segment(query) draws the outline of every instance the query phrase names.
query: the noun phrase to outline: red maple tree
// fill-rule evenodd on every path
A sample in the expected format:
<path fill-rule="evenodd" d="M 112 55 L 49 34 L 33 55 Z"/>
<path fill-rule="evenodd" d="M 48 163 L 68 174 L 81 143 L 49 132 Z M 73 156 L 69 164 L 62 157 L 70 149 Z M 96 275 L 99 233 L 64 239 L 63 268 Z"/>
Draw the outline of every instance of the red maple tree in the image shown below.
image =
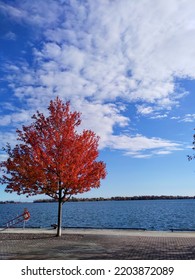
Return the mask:
<path fill-rule="evenodd" d="M 43 113 L 38 112 L 31 118 L 35 121 L 29 126 L 23 126 L 21 130 L 17 130 L 18 138 L 19 143 L 13 148 L 8 144 L 5 149 L 8 155 L 7 161 L 1 162 L 0 167 L 4 172 L 0 180 L 2 184 L 6 184 L 5 192 L 17 192 L 17 194 L 25 194 L 28 196 L 40 194 L 45 194 L 53 198 L 58 201 L 58 219 L 57 236 L 61 236 L 62 210 L 62 204 L 66 201 L 73 195 L 89 191 L 92 188 L 98 188 L 100 185 L 100 180 L 106 178 L 106 167 L 104 162 L 96 160 L 98 156 L 98 144 L 99 138 L 92 130 L 83 130 L 81 134 L 75 130 L 81 124 L 80 113 L 70 111 L 70 102 L 64 103 L 58 97 L 53 101 L 51 101 L 48 108 L 49 114 L 46 118 Z"/>

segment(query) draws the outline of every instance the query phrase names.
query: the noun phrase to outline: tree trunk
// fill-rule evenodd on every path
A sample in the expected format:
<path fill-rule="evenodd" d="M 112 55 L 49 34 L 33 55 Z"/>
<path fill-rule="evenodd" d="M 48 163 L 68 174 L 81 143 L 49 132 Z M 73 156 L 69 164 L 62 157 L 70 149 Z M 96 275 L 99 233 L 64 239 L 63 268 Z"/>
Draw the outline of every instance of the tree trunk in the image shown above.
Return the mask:
<path fill-rule="evenodd" d="M 58 208 L 58 220 L 57 235 L 55 236 L 59 237 L 61 236 L 61 232 L 62 218 L 62 193 L 61 186 L 61 182 L 58 182 L 59 186 L 59 193 Z"/>

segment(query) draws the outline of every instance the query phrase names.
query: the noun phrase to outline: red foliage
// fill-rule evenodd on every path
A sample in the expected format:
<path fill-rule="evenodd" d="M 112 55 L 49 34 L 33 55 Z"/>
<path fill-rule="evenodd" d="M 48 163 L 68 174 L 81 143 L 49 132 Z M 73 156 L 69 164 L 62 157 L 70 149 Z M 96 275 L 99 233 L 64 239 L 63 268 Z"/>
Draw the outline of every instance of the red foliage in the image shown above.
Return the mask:
<path fill-rule="evenodd" d="M 100 185 L 100 180 L 105 178 L 106 174 L 106 170 L 105 163 L 96 160 L 98 156 L 98 144 L 99 138 L 90 130 L 85 130 L 81 133 L 76 132 L 76 128 L 81 124 L 80 113 L 70 111 L 70 104 L 68 101 L 65 105 L 58 97 L 55 100 L 50 102 L 49 111 L 49 116 L 45 117 L 42 113 L 38 112 L 31 118 L 35 121 L 29 126 L 23 126 L 22 130 L 17 130 L 19 143 L 12 149 L 8 144 L 5 150 L 8 154 L 8 159 L 0 164 L 1 170 L 4 170 L 4 174 L 1 179 L 1 183 L 6 184 L 6 191 L 29 195 L 45 194 L 57 200 L 60 198 L 61 202 L 67 200 L 71 195 L 88 191 L 92 188 L 98 188 Z"/>

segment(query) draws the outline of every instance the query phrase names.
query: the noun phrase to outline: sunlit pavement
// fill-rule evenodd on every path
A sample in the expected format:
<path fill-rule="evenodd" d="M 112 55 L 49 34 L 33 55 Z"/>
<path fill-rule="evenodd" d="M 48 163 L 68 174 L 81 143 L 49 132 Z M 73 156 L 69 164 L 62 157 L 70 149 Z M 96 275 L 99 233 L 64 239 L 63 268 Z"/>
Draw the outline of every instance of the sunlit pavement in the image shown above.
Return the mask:
<path fill-rule="evenodd" d="M 148 231 L 126 230 L 99 230 L 77 229 L 67 229 L 62 231 L 62 235 L 60 238 L 55 236 L 57 230 L 41 229 L 9 229 L 4 231 L 0 231 L 0 259 L 4 260 L 9 259 L 14 259 L 25 260 L 32 259 L 37 260 L 74 259 L 84 260 L 89 259 L 116 259 L 122 259 L 126 260 L 130 259 L 151 260 L 157 260 L 162 259 L 166 260 L 170 259 L 177 260 L 195 259 L 195 232 L 172 232 Z"/>

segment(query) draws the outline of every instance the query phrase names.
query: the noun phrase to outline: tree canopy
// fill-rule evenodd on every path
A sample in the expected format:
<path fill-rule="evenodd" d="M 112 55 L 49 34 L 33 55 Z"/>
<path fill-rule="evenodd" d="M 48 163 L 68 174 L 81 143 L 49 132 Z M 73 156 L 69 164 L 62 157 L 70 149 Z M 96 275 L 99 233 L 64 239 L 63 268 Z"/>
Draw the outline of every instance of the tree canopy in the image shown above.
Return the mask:
<path fill-rule="evenodd" d="M 0 180 L 1 183 L 6 185 L 6 192 L 17 192 L 17 194 L 25 194 L 28 196 L 40 194 L 45 194 L 59 201 L 59 204 L 63 203 L 73 195 L 89 191 L 92 188 L 98 188 L 100 185 L 100 180 L 106 178 L 106 166 L 104 162 L 96 160 L 98 156 L 98 144 L 99 138 L 92 130 L 83 130 L 82 133 L 78 133 L 77 128 L 81 123 L 81 114 L 78 112 L 70 112 L 70 102 L 63 103 L 58 97 L 53 101 L 51 101 L 48 108 L 49 114 L 47 117 L 38 111 L 32 118 L 34 122 L 27 126 L 23 126 L 21 130 L 17 130 L 18 138 L 18 143 L 13 149 L 8 143 L 4 150 L 8 155 L 8 159 L 0 163 L 0 167 L 4 173 Z"/>

